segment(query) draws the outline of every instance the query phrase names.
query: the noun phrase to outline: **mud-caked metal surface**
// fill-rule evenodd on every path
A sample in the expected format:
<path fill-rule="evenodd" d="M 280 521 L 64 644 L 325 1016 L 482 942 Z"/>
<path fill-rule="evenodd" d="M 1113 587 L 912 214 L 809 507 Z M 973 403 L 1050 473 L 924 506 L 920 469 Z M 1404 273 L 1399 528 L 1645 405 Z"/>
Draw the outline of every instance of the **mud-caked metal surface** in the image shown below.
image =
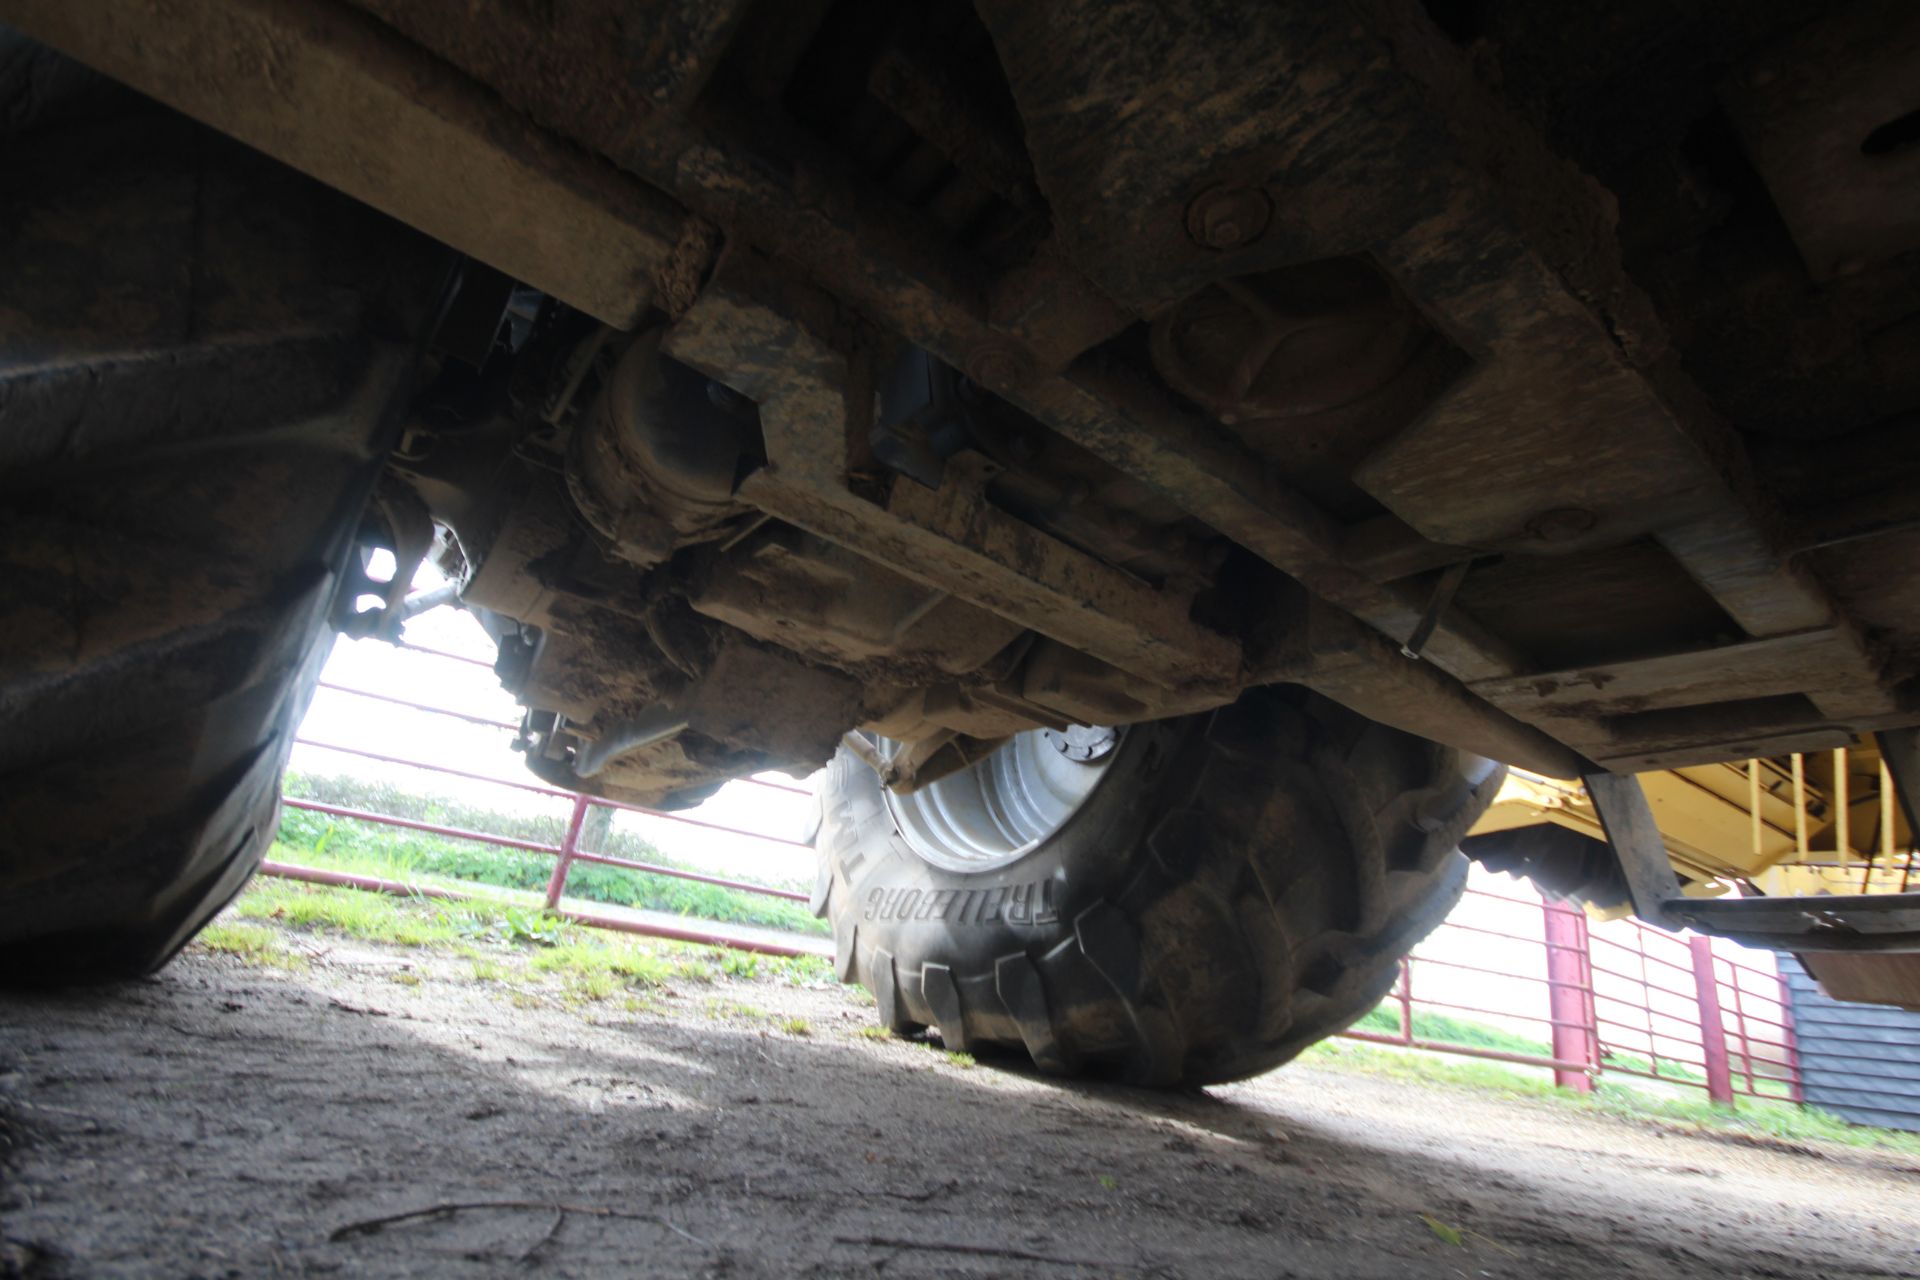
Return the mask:
<path fill-rule="evenodd" d="M 502 676 L 529 707 L 522 747 L 542 777 L 636 801 L 685 804 L 741 772 L 818 766 L 851 728 L 913 744 L 916 772 L 947 774 L 1015 734 L 1206 713 L 1264 685 L 1293 684 L 1417 736 L 1563 778 L 1822 748 L 1919 722 L 1920 290 L 1899 196 L 1913 175 L 1910 16 L 1882 0 L 1541 16 L 1540 6 L 1225 0 L 929 0 L 475 6 L 454 0 L 187 0 L 167 11 L 0 0 L 0 20 L 375 207 L 500 273 L 456 306 L 447 351 L 421 372 L 383 493 L 443 530 L 436 556 L 502 640 Z"/>

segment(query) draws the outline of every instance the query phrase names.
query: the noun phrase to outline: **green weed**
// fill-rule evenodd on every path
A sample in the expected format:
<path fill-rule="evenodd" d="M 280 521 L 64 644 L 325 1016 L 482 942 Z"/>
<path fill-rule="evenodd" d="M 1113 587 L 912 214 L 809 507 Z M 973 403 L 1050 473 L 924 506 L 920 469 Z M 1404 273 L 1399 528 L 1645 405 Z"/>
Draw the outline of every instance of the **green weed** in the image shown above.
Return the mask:
<path fill-rule="evenodd" d="M 686 981 L 709 984 L 715 981 L 716 973 L 715 967 L 704 960 L 696 959 L 680 959 L 672 964 L 672 975 Z"/>
<path fill-rule="evenodd" d="M 598 976 L 630 986 L 661 986 L 667 981 L 673 970 L 659 955 L 636 947 L 609 945 L 586 938 L 560 944 L 534 955 L 528 965 L 532 971 L 578 978 Z"/>
<path fill-rule="evenodd" d="M 306 959 L 284 945 L 284 935 L 268 925 L 305 932 L 338 934 L 380 943 L 436 950 L 465 962 L 475 983 L 506 985 L 538 978 L 558 984 L 557 1000 L 571 1006 L 622 998 L 628 1012 L 654 1012 L 657 1004 L 627 993 L 664 988 L 671 982 L 771 981 L 810 986 L 832 980 L 832 965 L 820 957 L 757 956 L 668 941 L 629 943 L 612 934 L 573 925 L 544 913 L 537 904 L 479 898 L 455 902 L 418 897 L 399 897 L 263 877 L 238 898 L 226 918 L 202 934 L 207 948 L 239 955 L 253 963 L 302 967 Z M 532 990 L 509 990 L 508 999 L 518 1007 L 546 1007 L 554 1002 Z M 726 1013 L 759 1021 L 771 1016 L 751 1004 L 724 1002 L 719 1008 Z M 392 979 L 405 986 L 421 982 L 419 974 L 403 971 Z M 787 1025 L 790 1034 L 810 1034 Z"/>
<path fill-rule="evenodd" d="M 566 986 L 567 994 L 577 1000 L 583 1000 L 597 1002 L 606 1000 L 625 990 L 625 986 L 610 971 L 578 973 L 570 976 Z"/>
<path fill-rule="evenodd" d="M 508 942 L 535 946 L 550 947 L 558 945 L 565 935 L 565 922 L 547 912 L 507 906 L 491 924 L 493 933 Z"/>
<path fill-rule="evenodd" d="M 233 923 L 215 923 L 203 930 L 197 939 L 198 945 L 209 951 L 233 956 L 252 966 L 299 970 L 307 968 L 307 959 L 288 949 L 276 932 L 263 926 Z"/>
<path fill-rule="evenodd" d="M 294 928 L 323 930 L 366 939 L 413 946 L 453 942 L 481 927 L 476 911 L 447 904 L 431 904 L 349 889 L 339 889 L 264 878 L 258 879 L 231 909 L 242 918 L 269 919 Z"/>
<path fill-rule="evenodd" d="M 838 984 L 838 980 L 831 958 L 809 954 L 788 957 L 765 955 L 751 957 L 759 962 L 754 968 L 756 974 L 793 986 L 817 986 Z M 755 976 L 734 974 L 733 976 Z M 863 989 L 854 989 L 863 993 Z"/>
<path fill-rule="evenodd" d="M 511 975 L 506 967 L 494 960 L 474 955 L 470 960 L 472 975 L 475 981 L 485 983 L 495 983 L 507 981 Z"/>
<path fill-rule="evenodd" d="M 717 1020 L 735 1018 L 756 1021 L 768 1018 L 766 1011 L 751 1004 L 731 1000 L 709 999 L 706 1003 L 705 1009 L 708 1017 Z"/>

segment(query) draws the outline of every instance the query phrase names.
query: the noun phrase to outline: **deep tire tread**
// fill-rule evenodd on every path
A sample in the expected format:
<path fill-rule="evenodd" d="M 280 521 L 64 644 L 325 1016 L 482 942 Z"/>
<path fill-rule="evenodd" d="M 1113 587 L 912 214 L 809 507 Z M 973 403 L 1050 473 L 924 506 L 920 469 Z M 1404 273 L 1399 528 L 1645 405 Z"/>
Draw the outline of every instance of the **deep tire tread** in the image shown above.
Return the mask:
<path fill-rule="evenodd" d="M 353 551 L 361 513 L 401 428 L 402 411 L 452 264 L 447 252 L 364 207 L 194 122 L 110 85 L 19 35 L 0 33 L 0 87 L 34 91 L 7 125 L 10 216 L 0 228 L 12 344 L 0 367 L 0 594 L 6 622 L 0 689 L 0 983 L 66 984 L 137 977 L 166 963 L 245 886 L 277 829 L 279 785 L 295 733 L 333 641 L 327 618 Z"/>
<path fill-rule="evenodd" d="M 1466 864 L 1457 847 L 1504 777 L 1498 767 L 1380 726 L 1298 691 L 1262 691 L 1197 720 L 1185 738 L 1155 742 L 1140 769 L 1161 790 L 1134 852 L 1107 854 L 1121 871 L 1106 893 L 1041 937 L 1012 938 L 989 956 L 976 956 L 954 941 L 949 958 L 896 971 L 900 922 L 857 923 L 859 902 L 907 852 L 865 767 L 842 753 L 824 787 L 819 847 L 827 886 L 817 894 L 847 961 L 841 970 L 881 996 L 881 1020 L 898 1028 L 910 995 L 950 1048 L 1016 1050 L 1053 1075 L 1087 1071 L 1154 1086 L 1234 1080 L 1270 1069 L 1360 1018 L 1392 988 L 1401 956 L 1443 920 L 1463 890 Z"/>

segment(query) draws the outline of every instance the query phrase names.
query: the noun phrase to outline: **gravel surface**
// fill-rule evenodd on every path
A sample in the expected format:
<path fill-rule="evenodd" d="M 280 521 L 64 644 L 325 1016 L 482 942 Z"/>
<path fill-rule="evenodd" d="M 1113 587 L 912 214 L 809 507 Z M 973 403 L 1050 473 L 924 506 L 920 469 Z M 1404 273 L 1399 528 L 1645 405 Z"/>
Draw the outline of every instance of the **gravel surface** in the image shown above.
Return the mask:
<path fill-rule="evenodd" d="M 552 1274 L 1275 1277 L 1882 1276 L 1920 1274 L 1920 1171 L 1909 1156 L 1738 1139 L 1322 1069 L 1288 1069 L 1249 1084 L 1178 1095 L 1055 1082 L 861 1034 L 872 1014 L 857 992 L 737 980 L 573 1006 L 531 989 L 476 983 L 462 961 L 371 946 L 337 946 L 304 972 L 262 968 L 194 949 L 155 980 L 79 995 L 0 996 L 0 1276 L 163 1276 Z"/>

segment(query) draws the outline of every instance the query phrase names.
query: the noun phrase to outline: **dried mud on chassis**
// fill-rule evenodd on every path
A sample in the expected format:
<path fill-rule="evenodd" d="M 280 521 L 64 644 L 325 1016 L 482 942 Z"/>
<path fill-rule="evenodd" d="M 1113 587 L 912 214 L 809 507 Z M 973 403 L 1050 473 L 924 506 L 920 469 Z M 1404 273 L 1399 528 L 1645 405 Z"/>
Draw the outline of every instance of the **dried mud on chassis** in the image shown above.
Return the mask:
<path fill-rule="evenodd" d="M 980 1276 L 1899 1276 L 1920 1268 L 1920 1169 L 1911 1155 L 1741 1140 L 1302 1064 L 1246 1084 L 1177 1094 L 1058 1082 L 870 1035 L 872 1006 L 851 990 L 755 982 L 678 983 L 630 1011 L 613 1001 L 570 1008 L 553 998 L 477 982 L 465 960 L 343 942 L 298 972 L 256 967 L 196 947 L 155 979 L 80 996 L 0 996 L 0 1137 L 5 1143 L 0 1274 L 34 1276 L 607 1274 Z M 382 1220 L 453 1203 L 469 1209 Z"/>

